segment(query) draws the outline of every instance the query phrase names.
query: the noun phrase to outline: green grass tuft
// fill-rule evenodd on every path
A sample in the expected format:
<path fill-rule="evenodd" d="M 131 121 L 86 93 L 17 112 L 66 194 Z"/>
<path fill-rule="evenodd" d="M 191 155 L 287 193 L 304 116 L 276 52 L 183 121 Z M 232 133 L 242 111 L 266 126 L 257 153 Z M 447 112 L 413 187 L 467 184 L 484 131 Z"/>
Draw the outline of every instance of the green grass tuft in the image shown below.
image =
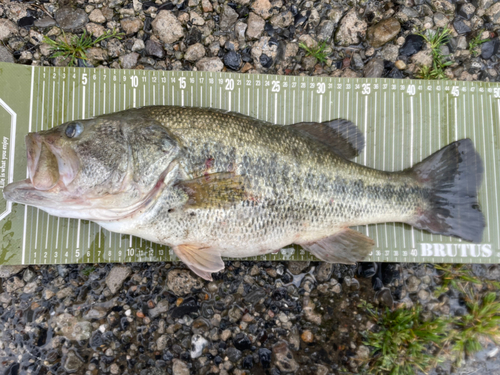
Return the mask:
<path fill-rule="evenodd" d="M 320 43 L 315 48 L 311 48 L 307 47 L 304 43 L 300 42 L 298 46 L 306 51 L 306 56 L 311 56 L 315 57 L 317 61 L 319 61 L 323 63 L 325 63 L 327 59 L 327 53 L 325 53 L 326 48 L 328 47 L 328 43 L 324 41 Z"/>
<path fill-rule="evenodd" d="M 417 34 L 423 37 L 430 46 L 432 52 L 433 62 L 431 67 L 422 66 L 417 74 L 416 73 L 417 78 L 426 79 L 445 79 L 446 77 L 444 69 L 452 64 L 452 61 L 445 61 L 445 58 L 449 55 L 443 55 L 441 51 L 441 47 L 449 42 L 449 37 L 451 33 L 451 29 L 444 27 L 446 28 L 433 32 L 428 29 L 427 33 L 423 33 Z"/>
<path fill-rule="evenodd" d="M 478 48 L 477 47 L 482 44 L 490 40 L 489 38 L 483 39 L 481 39 L 481 36 L 485 29 L 481 29 L 477 34 L 469 43 L 469 50 L 474 58 L 475 57 L 479 54 Z"/>
<path fill-rule="evenodd" d="M 466 356 L 470 356 L 482 349 L 481 340 L 487 338 L 500 345 L 500 301 L 497 301 L 497 292 L 488 292 L 481 297 L 476 286 L 482 284 L 491 290 L 499 290 L 499 283 L 488 279 L 482 282 L 473 275 L 469 267 L 462 265 L 435 265 L 435 268 L 441 272 L 442 286 L 436 290 L 435 297 L 453 288 L 464 297 L 467 305 L 468 313 L 463 316 L 443 317 L 433 317 L 429 320 L 424 320 L 419 306 L 411 310 L 397 309 L 393 311 L 387 310 L 379 312 L 366 302 L 361 303 L 359 307 L 365 308 L 374 319 L 379 329 L 365 332 L 365 344 L 373 348 L 372 358 L 369 360 L 370 374 L 414 375 L 418 369 L 424 373 L 439 363 L 449 359 L 454 361 L 457 366 L 462 365 Z"/>
<path fill-rule="evenodd" d="M 43 42 L 49 45 L 54 53 L 51 57 L 59 57 L 70 58 L 68 65 L 72 66 L 76 65 L 78 59 L 87 60 L 86 51 L 101 41 L 111 38 L 121 39 L 124 34 L 120 33 L 116 30 L 111 31 L 109 30 L 102 35 L 94 39 L 92 34 L 87 34 L 86 30 L 80 37 L 75 35 L 70 41 L 64 32 L 61 40 L 53 40 L 45 36 Z"/>

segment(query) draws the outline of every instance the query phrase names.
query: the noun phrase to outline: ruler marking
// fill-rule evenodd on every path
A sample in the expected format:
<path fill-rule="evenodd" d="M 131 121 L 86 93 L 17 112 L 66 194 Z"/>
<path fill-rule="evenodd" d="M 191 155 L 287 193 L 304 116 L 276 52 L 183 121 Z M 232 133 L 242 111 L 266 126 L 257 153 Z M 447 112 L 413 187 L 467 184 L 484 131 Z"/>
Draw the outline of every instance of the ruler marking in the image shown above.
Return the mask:
<path fill-rule="evenodd" d="M 495 187 L 494 191 L 495 193 L 495 200 L 497 209 L 495 210 L 496 212 L 497 224 L 497 237 L 499 241 L 498 245 L 500 249 L 500 236 L 498 235 L 500 232 L 500 224 L 498 208 L 499 207 L 498 202 L 497 176 L 496 167 L 495 143 L 495 135 L 493 129 L 493 127 L 491 127 L 492 133 L 492 139 L 491 137 L 492 147 L 493 167 Z M 493 109 L 492 98 L 493 97 L 489 96 L 490 102 L 490 114 L 491 124 L 494 124 L 493 113 Z M 497 100 L 498 106 L 499 110 L 500 108 L 500 104 Z"/>
<path fill-rule="evenodd" d="M 275 116 L 274 120 L 274 124 L 277 124 L 278 122 L 278 95 L 279 94 L 275 93 L 275 101 L 274 99 L 275 107 L 274 112 Z"/>

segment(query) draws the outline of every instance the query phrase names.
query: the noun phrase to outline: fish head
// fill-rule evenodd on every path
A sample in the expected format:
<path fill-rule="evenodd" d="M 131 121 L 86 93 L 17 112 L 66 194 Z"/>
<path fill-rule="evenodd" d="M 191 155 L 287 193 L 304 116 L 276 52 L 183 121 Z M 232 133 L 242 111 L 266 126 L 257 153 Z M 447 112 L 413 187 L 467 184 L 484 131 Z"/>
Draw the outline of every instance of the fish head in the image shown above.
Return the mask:
<path fill-rule="evenodd" d="M 100 221 L 115 220 L 125 217 L 149 204 L 154 196 L 163 188 L 165 181 L 173 172 L 173 161 L 178 150 L 177 144 L 160 124 L 146 119 L 128 119 L 121 116 L 110 115 L 87 120 L 70 121 L 48 130 L 28 134 L 25 138 L 27 153 L 28 179 L 8 184 L 4 190 L 4 195 L 7 200 L 38 207 L 52 214 L 59 216 Z"/>

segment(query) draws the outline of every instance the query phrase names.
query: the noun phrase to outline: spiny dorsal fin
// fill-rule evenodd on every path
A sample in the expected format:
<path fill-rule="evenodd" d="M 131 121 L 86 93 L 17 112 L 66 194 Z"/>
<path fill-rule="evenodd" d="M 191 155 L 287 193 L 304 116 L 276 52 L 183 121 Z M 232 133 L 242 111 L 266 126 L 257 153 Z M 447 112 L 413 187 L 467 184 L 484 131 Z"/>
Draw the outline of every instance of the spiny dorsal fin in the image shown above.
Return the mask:
<path fill-rule="evenodd" d="M 345 119 L 335 119 L 335 120 L 319 123 L 300 123 L 288 125 L 303 135 L 327 146 L 333 150 L 333 151 L 347 159 L 352 159 L 360 154 L 364 147 L 364 136 L 354 123 Z"/>

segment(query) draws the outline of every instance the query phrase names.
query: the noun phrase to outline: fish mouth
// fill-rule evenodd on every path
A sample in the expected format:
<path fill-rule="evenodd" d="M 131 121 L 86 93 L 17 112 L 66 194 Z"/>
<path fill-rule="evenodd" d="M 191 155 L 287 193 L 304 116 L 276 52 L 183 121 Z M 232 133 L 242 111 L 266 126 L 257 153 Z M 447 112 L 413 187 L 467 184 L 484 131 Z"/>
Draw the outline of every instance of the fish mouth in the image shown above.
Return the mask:
<path fill-rule="evenodd" d="M 44 137 L 37 133 L 29 133 L 25 139 L 27 151 L 27 161 L 29 178 L 35 189 L 44 191 L 53 189 L 61 181 L 66 187 L 73 181 L 80 167 L 77 156 L 70 150 L 60 148 L 55 146 L 53 139 Z"/>

